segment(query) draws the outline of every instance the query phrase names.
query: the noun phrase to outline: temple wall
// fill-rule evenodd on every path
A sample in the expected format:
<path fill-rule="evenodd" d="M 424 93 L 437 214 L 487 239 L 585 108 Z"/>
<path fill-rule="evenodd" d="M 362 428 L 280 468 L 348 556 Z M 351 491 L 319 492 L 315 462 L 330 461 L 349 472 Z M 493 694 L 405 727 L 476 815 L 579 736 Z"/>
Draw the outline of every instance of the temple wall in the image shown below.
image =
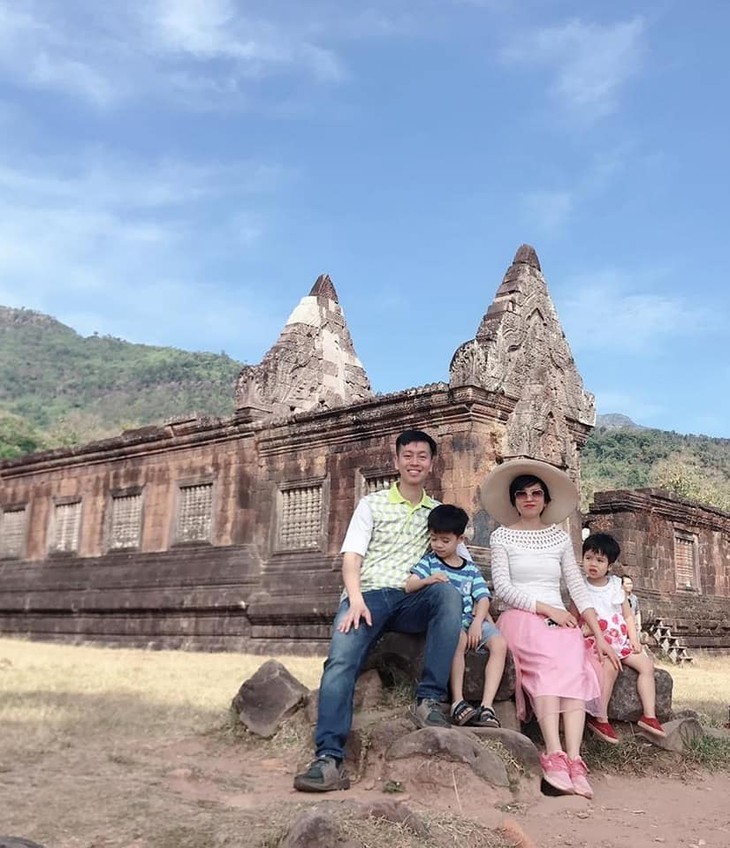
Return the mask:
<path fill-rule="evenodd" d="M 94 640 L 117 644 L 248 650 L 321 650 L 328 638 L 341 587 L 339 549 L 357 499 L 373 485 L 389 483 L 395 476 L 393 449 L 397 434 L 408 428 L 426 429 L 440 445 L 428 491 L 436 497 L 462 505 L 473 517 L 473 553 L 484 563 L 490 527 L 478 500 L 480 482 L 504 450 L 509 416 L 516 400 L 478 388 L 437 384 L 318 413 L 302 413 L 285 420 L 262 423 L 236 419 L 191 421 L 137 431 L 78 449 L 39 454 L 0 464 L 0 509 L 26 508 L 23 554 L 0 559 L 0 632 L 67 641 Z M 191 541 L 179 540 L 182 487 L 211 486 L 208 537 Z M 140 505 L 138 544 L 114 550 L 113 498 L 130 496 Z M 57 507 L 67 505 L 80 511 L 77 541 L 67 550 L 53 551 Z M 576 424 L 575 438 L 582 443 L 588 431 Z"/>
<path fill-rule="evenodd" d="M 631 575 L 642 607 L 645 622 L 651 618 L 662 618 L 688 647 L 730 649 L 730 514 L 714 508 L 684 501 L 662 490 L 619 491 L 597 493 L 587 518 L 591 530 L 609 532 L 617 538 L 622 548 L 621 563 L 624 572 Z"/>

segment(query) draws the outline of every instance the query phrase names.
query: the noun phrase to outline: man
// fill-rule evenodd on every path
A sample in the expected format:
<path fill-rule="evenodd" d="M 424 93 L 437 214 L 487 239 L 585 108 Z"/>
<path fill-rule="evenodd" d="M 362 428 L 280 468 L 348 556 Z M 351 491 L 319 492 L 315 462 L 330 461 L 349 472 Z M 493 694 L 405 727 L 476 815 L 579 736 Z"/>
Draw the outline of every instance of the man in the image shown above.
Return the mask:
<path fill-rule="evenodd" d="M 320 792 L 349 788 L 350 782 L 343 765 L 345 744 L 352 722 L 354 689 L 358 674 L 371 647 L 384 631 L 426 634 L 424 665 L 410 717 L 419 726 L 450 726 L 437 704 L 446 694 L 450 667 L 461 631 L 461 597 L 450 583 L 437 583 L 410 595 L 403 590 L 411 567 L 424 555 L 428 545 L 427 517 L 438 502 L 426 495 L 423 485 L 431 470 L 436 453 L 435 440 L 420 430 L 402 432 L 396 441 L 395 465 L 400 479 L 391 488 L 363 497 L 355 510 L 342 547 L 344 594 L 333 624 L 333 635 L 320 686 L 318 718 L 315 737 L 316 757 L 307 770 L 295 776 L 294 787 L 300 791 Z"/>

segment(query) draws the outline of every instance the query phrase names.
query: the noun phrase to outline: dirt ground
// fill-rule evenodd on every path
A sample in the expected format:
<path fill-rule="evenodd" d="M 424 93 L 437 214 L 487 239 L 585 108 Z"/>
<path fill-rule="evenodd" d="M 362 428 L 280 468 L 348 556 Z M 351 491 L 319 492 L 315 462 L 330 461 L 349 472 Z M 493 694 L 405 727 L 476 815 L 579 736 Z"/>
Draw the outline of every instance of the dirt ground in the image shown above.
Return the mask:
<path fill-rule="evenodd" d="M 347 791 L 318 796 L 301 795 L 292 790 L 292 777 L 298 766 L 286 753 L 277 754 L 213 734 L 172 739 L 150 745 L 116 742 L 108 748 L 92 744 L 84 750 L 51 752 L 36 764 L 5 762 L 0 765 L 0 834 L 30 837 L 51 848 L 152 848 L 273 845 L 278 823 L 294 805 L 394 797 L 419 813 L 447 812 L 473 818 L 492 830 L 511 817 L 539 848 L 657 848 L 727 848 L 730 844 L 730 774 L 700 774 L 687 781 L 668 778 L 643 779 L 594 775 L 595 798 L 592 802 L 576 797 L 547 797 L 533 791 L 520 803 L 515 804 L 507 790 L 492 790 L 461 770 L 467 768 L 446 763 L 433 780 L 404 780 L 406 792 L 386 796 L 376 781 L 367 777 Z"/>

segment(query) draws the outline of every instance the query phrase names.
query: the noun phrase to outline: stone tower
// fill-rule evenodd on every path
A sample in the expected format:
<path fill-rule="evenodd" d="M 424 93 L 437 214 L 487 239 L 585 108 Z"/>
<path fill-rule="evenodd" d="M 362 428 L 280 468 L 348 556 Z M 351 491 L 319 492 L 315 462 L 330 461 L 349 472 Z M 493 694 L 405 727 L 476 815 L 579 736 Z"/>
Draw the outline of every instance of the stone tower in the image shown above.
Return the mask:
<path fill-rule="evenodd" d="M 299 412 L 325 410 L 366 400 L 373 396 L 369 379 L 356 354 L 334 286 L 328 274 L 317 278 L 308 296 L 304 297 L 291 314 L 279 338 L 258 365 L 243 367 L 236 384 L 236 406 L 240 418 L 286 417 Z"/>
<path fill-rule="evenodd" d="M 508 418 L 502 456 L 528 456 L 545 460 L 566 468 L 579 468 L 575 441 L 570 432 L 570 421 L 590 427 L 595 423 L 594 396 L 585 390 L 547 288 L 535 250 L 530 245 L 521 245 L 473 339 L 461 345 L 454 354 L 450 367 L 450 386 L 478 386 L 516 401 Z"/>

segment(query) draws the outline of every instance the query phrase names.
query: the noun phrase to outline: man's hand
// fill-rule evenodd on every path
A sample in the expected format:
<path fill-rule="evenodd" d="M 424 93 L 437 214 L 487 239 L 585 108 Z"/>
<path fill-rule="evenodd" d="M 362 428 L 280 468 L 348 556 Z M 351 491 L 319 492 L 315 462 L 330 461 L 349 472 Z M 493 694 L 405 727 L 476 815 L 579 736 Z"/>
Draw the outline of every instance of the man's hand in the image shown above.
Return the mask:
<path fill-rule="evenodd" d="M 349 609 L 337 627 L 338 632 L 348 633 L 353 626 L 357 630 L 362 619 L 367 625 L 372 626 L 372 620 L 370 612 L 362 597 L 350 601 Z"/>

